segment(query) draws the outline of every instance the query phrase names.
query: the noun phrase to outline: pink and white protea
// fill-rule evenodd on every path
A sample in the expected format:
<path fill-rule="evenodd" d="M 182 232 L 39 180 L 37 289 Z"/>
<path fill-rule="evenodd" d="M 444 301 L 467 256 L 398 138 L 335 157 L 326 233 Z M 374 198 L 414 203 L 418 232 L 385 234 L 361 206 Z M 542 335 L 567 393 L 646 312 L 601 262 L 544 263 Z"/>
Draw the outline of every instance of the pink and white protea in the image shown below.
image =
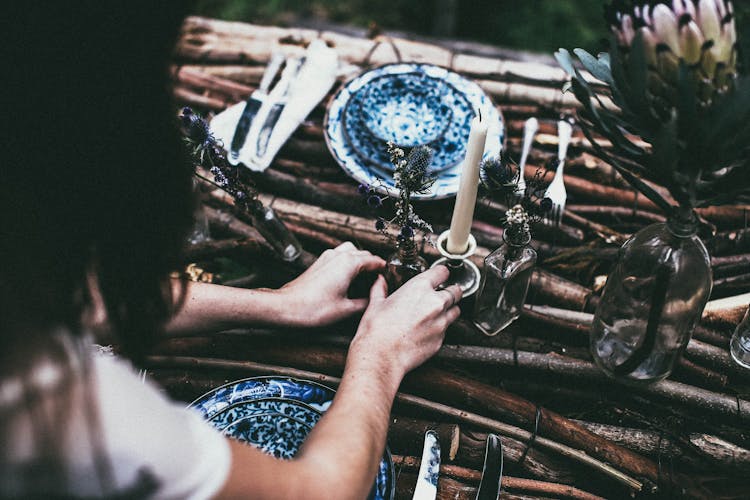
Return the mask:
<path fill-rule="evenodd" d="M 737 52 L 737 36 L 732 2 L 728 0 L 615 0 L 607 9 L 607 18 L 621 50 L 626 54 L 633 49 L 633 42 L 637 34 L 641 34 L 644 44 L 645 56 L 649 69 L 649 88 L 654 96 L 664 100 L 664 105 L 670 105 L 674 95 L 673 88 L 678 79 L 680 59 L 687 65 L 697 85 L 699 98 L 703 104 L 710 104 L 717 92 L 725 92 L 736 76 Z"/>

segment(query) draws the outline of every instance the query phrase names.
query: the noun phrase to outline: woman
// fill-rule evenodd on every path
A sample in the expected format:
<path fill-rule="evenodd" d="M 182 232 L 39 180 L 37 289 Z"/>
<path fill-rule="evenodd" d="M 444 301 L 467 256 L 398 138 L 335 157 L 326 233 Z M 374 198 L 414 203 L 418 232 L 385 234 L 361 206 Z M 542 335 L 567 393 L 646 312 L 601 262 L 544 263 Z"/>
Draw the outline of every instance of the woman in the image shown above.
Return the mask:
<path fill-rule="evenodd" d="M 392 401 L 403 375 L 437 352 L 447 325 L 458 317 L 459 289 L 435 290 L 449 273 L 443 268 L 428 271 L 388 297 L 382 276 L 374 283 L 368 300 L 346 299 L 346 290 L 358 272 L 381 270 L 384 261 L 347 243 L 325 252 L 309 270 L 281 289 L 252 291 L 168 281 L 191 221 L 192 205 L 190 168 L 184 160 L 166 84 L 166 62 L 181 21 L 180 2 L 160 13 L 148 2 L 75 4 L 79 11 L 72 13 L 64 2 L 39 5 L 18 2 L 4 9 L 1 44 L 7 68 L 2 103 L 6 145 L 0 195 L 0 480 L 0 497 L 307 498 L 363 498 L 369 492 L 384 445 Z M 351 347 L 337 396 L 294 460 L 279 461 L 251 447 L 227 440 L 180 404 L 170 402 L 154 387 L 141 383 L 129 363 L 92 354 L 93 331 L 106 330 L 129 356 L 138 361 L 161 330 L 205 330 L 260 323 L 289 326 L 321 326 L 363 311 L 363 315 Z"/>

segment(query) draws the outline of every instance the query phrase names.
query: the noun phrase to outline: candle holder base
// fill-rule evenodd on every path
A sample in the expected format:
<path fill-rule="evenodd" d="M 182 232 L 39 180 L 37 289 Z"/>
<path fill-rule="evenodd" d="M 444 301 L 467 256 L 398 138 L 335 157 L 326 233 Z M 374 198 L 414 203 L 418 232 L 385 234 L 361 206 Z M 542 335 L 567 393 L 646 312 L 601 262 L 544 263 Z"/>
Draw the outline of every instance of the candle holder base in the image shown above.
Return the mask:
<path fill-rule="evenodd" d="M 450 231 L 445 231 L 438 237 L 437 246 L 439 251 L 443 257 L 434 262 L 431 267 L 440 265 L 444 265 L 449 268 L 450 273 L 449 278 L 441 286 L 446 287 L 454 285 L 460 285 L 464 299 L 476 293 L 480 285 L 481 275 L 479 268 L 468 258 L 474 254 L 477 246 L 476 241 L 472 235 L 469 235 L 468 249 L 462 254 L 453 254 L 447 251 L 446 246 L 446 240 Z"/>

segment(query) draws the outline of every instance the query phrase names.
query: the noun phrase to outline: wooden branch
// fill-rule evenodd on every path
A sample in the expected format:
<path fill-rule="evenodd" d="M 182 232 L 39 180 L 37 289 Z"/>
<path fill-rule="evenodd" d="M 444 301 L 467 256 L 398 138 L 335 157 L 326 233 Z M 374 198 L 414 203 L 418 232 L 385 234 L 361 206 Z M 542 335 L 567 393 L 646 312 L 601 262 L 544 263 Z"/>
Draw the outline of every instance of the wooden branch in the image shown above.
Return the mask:
<path fill-rule="evenodd" d="M 728 442 L 718 437 L 700 433 L 690 433 L 687 438 L 691 447 L 686 450 L 683 444 L 657 431 L 628 428 L 576 420 L 579 424 L 593 432 L 610 440 L 644 455 L 659 456 L 676 459 L 692 465 L 700 467 L 700 462 L 695 459 L 698 455 L 720 466 L 736 468 L 740 470 L 750 470 L 750 451 Z"/>
<path fill-rule="evenodd" d="M 245 372 L 287 376 L 306 379 L 329 385 L 336 386 L 341 382 L 339 378 L 309 371 L 245 361 L 235 361 L 182 357 L 150 356 L 146 359 L 148 367 L 197 368 L 226 369 Z M 528 440 L 531 436 L 530 432 L 495 420 L 427 400 L 423 398 L 398 392 L 396 402 L 429 410 L 505 435 L 520 439 Z M 549 449 L 594 468 L 634 490 L 640 491 L 644 486 L 641 482 L 600 461 L 585 453 L 543 437 L 536 437 L 535 445 Z M 619 449 L 627 456 L 633 454 L 627 450 Z M 612 444 L 599 438 L 610 448 Z"/>
<path fill-rule="evenodd" d="M 733 329 L 741 320 L 747 310 L 750 303 L 750 293 L 746 293 L 739 295 L 710 301 L 706 304 L 703 314 L 702 321 L 708 324 L 713 324 L 728 327 Z"/>
<path fill-rule="evenodd" d="M 237 83 L 231 80 L 211 75 L 183 67 L 181 68 L 174 68 L 172 73 L 173 77 L 181 86 L 192 87 L 198 89 L 209 89 L 215 92 L 221 93 L 225 98 L 225 102 L 240 102 L 244 100 L 255 90 L 251 87 Z"/>
<path fill-rule="evenodd" d="M 227 107 L 228 103 L 224 100 L 210 97 L 197 93 L 192 90 L 179 86 L 175 86 L 173 89 L 173 93 L 174 97 L 178 103 L 195 107 L 209 111 L 220 111 Z"/>
<path fill-rule="evenodd" d="M 460 428 L 457 424 L 448 423 L 428 422 L 411 418 L 395 416 L 391 418 L 388 435 L 389 440 L 393 445 L 392 451 L 397 452 L 410 451 L 421 451 L 424 440 L 424 435 L 427 430 L 435 431 L 438 435 L 441 449 L 441 459 L 445 462 L 455 460 L 460 444 Z"/>
<path fill-rule="evenodd" d="M 237 252 L 254 255 L 270 257 L 271 249 L 256 239 L 241 239 L 215 240 L 188 245 L 184 254 L 185 261 L 193 261 L 210 259 Z"/>
<path fill-rule="evenodd" d="M 563 356 L 555 353 L 545 354 L 531 353 L 502 349 L 473 346 L 456 346 L 444 345 L 437 355 L 440 359 L 487 364 L 488 365 L 526 368 L 554 375 L 573 377 L 590 380 L 607 381 L 604 374 L 592 363 Z M 750 401 L 669 380 L 664 380 L 653 384 L 632 387 L 633 391 L 662 398 L 716 415 L 739 419 L 750 423 Z M 432 386 L 438 386 L 435 380 Z"/>
<path fill-rule="evenodd" d="M 566 211 L 579 214 L 607 216 L 608 219 L 615 217 L 629 220 L 634 219 L 647 223 L 652 223 L 665 222 L 666 218 L 664 215 L 647 211 L 634 209 L 629 207 L 623 207 L 604 205 L 590 205 L 572 204 L 566 206 Z"/>
<path fill-rule="evenodd" d="M 514 491 L 526 492 L 549 496 L 553 498 L 566 498 L 584 500 L 603 500 L 602 498 L 571 486 L 527 479 L 519 478 L 503 475 L 500 488 L 505 491 L 509 490 Z M 482 472 L 450 464 L 440 464 L 440 476 L 456 479 L 460 481 L 478 485 L 482 477 Z M 393 455 L 394 466 L 413 471 L 418 471 L 422 460 L 414 456 Z"/>

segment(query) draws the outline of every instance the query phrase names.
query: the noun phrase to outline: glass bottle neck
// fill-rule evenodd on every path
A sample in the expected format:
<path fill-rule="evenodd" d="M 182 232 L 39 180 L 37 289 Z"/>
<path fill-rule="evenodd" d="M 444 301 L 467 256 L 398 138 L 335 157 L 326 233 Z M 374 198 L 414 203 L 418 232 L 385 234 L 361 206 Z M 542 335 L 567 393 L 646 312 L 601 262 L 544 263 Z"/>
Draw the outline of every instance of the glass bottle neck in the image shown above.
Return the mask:
<path fill-rule="evenodd" d="M 667 218 L 667 228 L 675 237 L 686 238 L 695 235 L 698 231 L 698 220 L 694 211 L 679 209 Z"/>
<path fill-rule="evenodd" d="M 406 239 L 400 244 L 398 252 L 400 257 L 403 262 L 412 262 L 417 259 L 418 253 L 417 246 L 412 239 Z"/>

